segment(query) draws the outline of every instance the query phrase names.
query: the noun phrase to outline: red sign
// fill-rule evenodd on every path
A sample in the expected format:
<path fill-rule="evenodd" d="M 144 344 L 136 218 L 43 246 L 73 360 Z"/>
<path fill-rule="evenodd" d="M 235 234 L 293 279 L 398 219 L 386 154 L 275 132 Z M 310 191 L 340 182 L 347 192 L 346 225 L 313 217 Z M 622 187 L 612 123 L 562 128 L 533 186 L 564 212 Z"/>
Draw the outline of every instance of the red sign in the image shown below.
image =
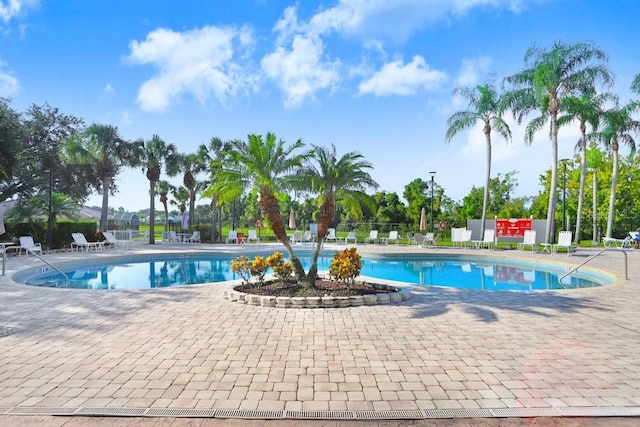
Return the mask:
<path fill-rule="evenodd" d="M 532 229 L 532 219 L 529 218 L 525 219 L 517 219 L 514 218 L 510 219 L 496 219 L 496 238 L 509 237 L 524 237 L 524 231 Z"/>

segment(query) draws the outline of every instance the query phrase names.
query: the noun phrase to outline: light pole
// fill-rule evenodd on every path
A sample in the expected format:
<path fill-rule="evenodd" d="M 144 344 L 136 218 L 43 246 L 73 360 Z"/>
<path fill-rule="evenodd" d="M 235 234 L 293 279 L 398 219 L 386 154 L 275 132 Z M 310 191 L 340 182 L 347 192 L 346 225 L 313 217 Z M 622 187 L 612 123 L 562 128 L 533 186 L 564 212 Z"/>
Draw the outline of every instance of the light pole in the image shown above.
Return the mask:
<path fill-rule="evenodd" d="M 433 221 L 434 217 L 434 211 L 433 207 L 434 201 L 434 179 L 436 172 L 437 171 L 430 171 L 429 173 L 431 177 L 431 208 L 430 206 L 431 216 L 430 227 L 432 234 L 434 231 L 434 225 Z"/>
<path fill-rule="evenodd" d="M 598 243 L 597 230 L 597 173 L 596 175 L 597 170 L 596 168 L 592 168 L 593 175 L 592 196 L 592 245 L 596 247 Z"/>
<path fill-rule="evenodd" d="M 53 209 L 52 198 L 53 176 L 53 170 L 49 168 L 49 177 L 48 200 L 48 249 L 50 250 L 52 249 L 53 229 Z"/>
<path fill-rule="evenodd" d="M 565 231 L 566 225 L 566 175 L 567 161 L 569 161 L 570 160 L 565 158 L 560 160 L 563 164 L 563 196 L 562 217 L 562 231 Z"/>

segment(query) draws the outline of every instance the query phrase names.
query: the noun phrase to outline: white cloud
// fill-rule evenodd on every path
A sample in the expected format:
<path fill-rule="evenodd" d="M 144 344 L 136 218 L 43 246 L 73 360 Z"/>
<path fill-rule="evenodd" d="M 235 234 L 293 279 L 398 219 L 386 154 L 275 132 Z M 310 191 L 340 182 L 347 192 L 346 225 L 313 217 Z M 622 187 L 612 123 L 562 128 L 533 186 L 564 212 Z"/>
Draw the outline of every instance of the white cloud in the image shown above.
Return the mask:
<path fill-rule="evenodd" d="M 456 79 L 457 86 L 465 86 L 469 87 L 476 86 L 479 82 L 480 79 L 485 78 L 492 64 L 492 59 L 489 57 L 477 57 L 479 58 L 467 59 L 463 59 L 461 68 Z"/>
<path fill-rule="evenodd" d="M 441 71 L 431 69 L 422 56 L 416 55 L 411 62 L 405 65 L 402 60 L 394 61 L 386 64 L 368 80 L 363 82 L 359 86 L 359 93 L 364 94 L 371 93 L 377 96 L 392 95 L 412 95 L 416 93 L 420 90 L 432 90 L 438 87 L 442 83 L 447 80 L 447 74 Z"/>
<path fill-rule="evenodd" d="M 248 76 L 247 63 L 241 65 L 233 60 L 237 56 L 242 56 L 244 50 L 250 49 L 254 39 L 251 30 L 245 27 L 239 29 L 209 26 L 198 29 L 179 33 L 168 29 L 159 28 L 149 33 L 144 41 L 131 41 L 130 46 L 130 53 L 126 60 L 135 64 L 153 64 L 157 69 L 156 74 L 150 79 L 143 83 L 139 90 L 137 100 L 143 110 L 152 111 L 165 111 L 174 99 L 183 93 L 188 93 L 204 103 L 211 97 L 215 97 L 221 103 L 243 91 L 249 89 L 254 83 Z"/>
<path fill-rule="evenodd" d="M 10 97 L 16 94 L 19 89 L 19 85 L 18 80 L 11 71 L 4 70 L 6 63 L 0 60 L 0 97 Z"/>
<path fill-rule="evenodd" d="M 39 0 L 0 0 L 0 19 L 6 23 L 7 23 L 12 19 L 18 16 L 22 13 L 29 9 L 36 8 L 39 6 Z"/>
<path fill-rule="evenodd" d="M 268 77 L 276 81 L 278 85 L 285 95 L 285 106 L 292 107 L 299 105 L 307 98 L 312 97 L 319 90 L 336 87 L 340 79 L 340 62 L 336 60 L 332 62 L 322 60 L 324 47 L 322 40 L 318 37 L 296 35 L 289 50 L 282 46 L 277 47 L 275 51 L 262 59 L 262 69 Z"/>

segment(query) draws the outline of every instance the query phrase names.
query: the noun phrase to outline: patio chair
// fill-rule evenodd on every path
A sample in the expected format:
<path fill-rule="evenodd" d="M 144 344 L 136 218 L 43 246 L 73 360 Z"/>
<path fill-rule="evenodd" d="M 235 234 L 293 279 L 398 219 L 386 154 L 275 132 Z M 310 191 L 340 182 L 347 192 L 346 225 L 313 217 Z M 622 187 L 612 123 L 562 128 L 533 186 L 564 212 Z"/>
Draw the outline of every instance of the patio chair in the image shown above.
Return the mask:
<path fill-rule="evenodd" d="M 349 231 L 351 232 L 348 232 L 346 237 L 344 239 L 345 243 L 349 244 L 349 241 L 353 241 L 354 244 L 357 244 L 357 240 L 356 233 L 353 231 Z"/>
<path fill-rule="evenodd" d="M 38 252 L 42 255 L 42 248 L 40 243 L 35 243 L 31 236 L 20 236 L 19 239 L 20 245 L 18 248 L 18 254 L 21 254 L 23 250 L 28 256 L 30 252 L 34 254 Z"/>
<path fill-rule="evenodd" d="M 200 243 L 201 241 L 201 235 L 200 231 L 194 231 L 191 236 L 185 239 L 185 242 L 194 243 Z"/>
<path fill-rule="evenodd" d="M 237 243 L 238 241 L 237 231 L 235 230 L 230 230 L 226 239 L 226 243 Z"/>
<path fill-rule="evenodd" d="M 300 241 L 303 242 L 313 242 L 314 240 L 314 235 L 313 235 L 311 230 L 306 230 L 302 236 L 301 237 Z"/>
<path fill-rule="evenodd" d="M 290 236 L 290 242 L 293 244 L 300 243 L 302 242 L 302 238 L 303 236 L 301 231 L 297 230 Z"/>
<path fill-rule="evenodd" d="M 572 231 L 560 231 L 558 237 L 558 243 L 551 245 L 551 253 L 558 253 L 558 248 L 565 248 L 569 256 L 573 252 L 574 248 L 572 244 Z"/>
<path fill-rule="evenodd" d="M 103 232 L 103 236 L 105 237 L 106 241 L 116 249 L 120 248 L 124 248 L 130 245 L 132 248 L 133 246 L 133 241 L 131 240 L 119 240 L 114 236 L 112 232 L 108 231 L 104 231 L 106 232 Z"/>
<path fill-rule="evenodd" d="M 522 251 L 528 246 L 531 247 L 531 251 L 535 253 L 536 251 L 536 231 L 534 230 L 525 230 L 523 240 L 524 241 L 517 244 L 517 250 Z"/>
<path fill-rule="evenodd" d="M 407 245 L 412 244 L 420 246 L 423 244 L 424 240 L 424 235 L 421 233 L 416 233 L 408 240 Z"/>
<path fill-rule="evenodd" d="M 484 232 L 483 240 L 477 240 L 471 242 L 475 245 L 476 249 L 481 249 L 479 248 L 487 247 L 487 249 L 495 248 L 495 229 L 486 229 Z"/>
<path fill-rule="evenodd" d="M 257 244 L 258 242 L 259 244 L 260 240 L 255 229 L 250 229 L 249 231 L 248 229 L 247 243 L 251 243 L 253 241 Z"/>
<path fill-rule="evenodd" d="M 324 239 L 328 242 L 334 242 L 334 244 L 337 240 L 336 232 L 335 228 L 328 228 L 328 232 Z"/>
<path fill-rule="evenodd" d="M 378 241 L 378 230 L 370 230 L 370 232 L 369 236 L 364 239 L 364 243 L 370 243 L 368 242 L 377 243 Z"/>
<path fill-rule="evenodd" d="M 87 251 L 87 252 L 91 249 L 100 250 L 104 250 L 105 245 L 104 241 L 98 242 L 88 242 L 86 238 L 83 233 L 76 232 L 71 234 L 74 241 L 71 243 L 71 247 L 72 251 Z"/>
<path fill-rule="evenodd" d="M 434 234 L 433 232 L 427 232 L 429 233 L 425 233 L 425 234 L 422 241 L 422 247 L 432 246 L 435 247 L 437 246 Z"/>
<path fill-rule="evenodd" d="M 380 239 L 382 243 L 387 244 L 394 242 L 397 244 L 399 243 L 399 239 L 398 232 L 397 230 L 391 230 L 388 237 Z"/>
<path fill-rule="evenodd" d="M 465 248 L 470 246 L 472 241 L 471 239 L 472 237 L 472 230 L 464 228 L 460 230 L 460 236 L 458 244 L 459 244 L 459 247 L 465 247 Z"/>

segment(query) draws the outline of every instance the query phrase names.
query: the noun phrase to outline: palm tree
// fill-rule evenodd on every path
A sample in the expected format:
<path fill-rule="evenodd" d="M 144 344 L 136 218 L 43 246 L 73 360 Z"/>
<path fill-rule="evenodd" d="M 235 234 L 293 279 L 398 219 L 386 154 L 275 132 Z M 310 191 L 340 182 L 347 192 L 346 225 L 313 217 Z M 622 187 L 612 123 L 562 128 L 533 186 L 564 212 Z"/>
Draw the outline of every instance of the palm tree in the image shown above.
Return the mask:
<path fill-rule="evenodd" d="M 240 195 L 248 188 L 254 188 L 259 195 L 259 203 L 261 211 L 278 240 L 284 245 L 289 255 L 294 268 L 295 275 L 299 282 L 304 283 L 306 278 L 302 265 L 291 247 L 282 218 L 278 197 L 286 189 L 291 186 L 291 177 L 311 154 L 307 152 L 299 154 L 295 152 L 305 146 L 301 140 L 287 146 L 272 133 L 267 133 L 265 137 L 253 134 L 248 136 L 248 141 L 231 141 L 231 148 L 216 175 L 216 180 L 203 194 L 208 197 L 216 194 L 221 202 L 229 202 Z"/>
<path fill-rule="evenodd" d="M 188 207 L 189 211 L 188 223 L 191 227 L 194 216 L 196 193 L 202 186 L 197 180 L 197 174 L 205 170 L 206 164 L 206 159 L 201 156 L 199 152 L 198 153 L 186 154 L 182 154 L 179 156 L 178 169 L 184 173 L 183 178 L 183 184 L 189 193 Z"/>
<path fill-rule="evenodd" d="M 231 142 L 223 142 L 220 138 L 214 137 L 210 140 L 209 145 L 201 144 L 198 150 L 198 155 L 205 166 L 203 170 L 208 170 L 210 175 L 208 184 L 210 185 L 216 181 L 216 175 L 222 166 L 222 162 L 231 147 Z M 219 230 L 222 230 L 222 215 L 219 214 L 218 205 L 218 199 L 215 194 L 211 194 L 211 201 L 210 208 L 212 224 L 212 241 L 219 241 L 221 236 L 216 229 L 216 222 L 219 222 Z M 215 220 L 217 216 L 218 221 Z"/>
<path fill-rule="evenodd" d="M 479 121 L 483 123 L 483 132 L 485 136 L 487 155 L 487 168 L 485 180 L 480 236 L 484 235 L 485 224 L 489 199 L 489 187 L 491 176 L 491 153 L 492 149 L 491 132 L 493 128 L 507 140 L 511 141 L 511 132 L 507 123 L 503 120 L 500 108 L 501 98 L 493 84 L 487 83 L 483 85 L 479 85 L 474 88 L 462 87 L 454 90 L 454 96 L 460 96 L 468 101 L 468 109 L 454 113 L 447 121 L 448 128 L 445 137 L 448 143 L 459 132 L 473 126 Z"/>
<path fill-rule="evenodd" d="M 356 152 L 349 152 L 338 158 L 335 146 L 333 144 L 330 149 L 313 145 L 313 156 L 309 159 L 314 159 L 316 162 L 310 163 L 297 174 L 294 179 L 299 189 L 319 193 L 320 211 L 317 240 L 310 269 L 307 276 L 309 283 L 313 284 L 317 278 L 317 262 L 324 238 L 334 219 L 337 204 L 341 203 L 354 219 L 362 218 L 362 205 L 366 204 L 374 208 L 372 199 L 365 192 L 366 188 L 378 189 L 378 184 L 367 171 L 373 168 L 372 164 L 364 159 L 362 155 Z"/>
<path fill-rule="evenodd" d="M 558 114 L 560 113 L 562 100 L 568 96 L 574 95 L 581 89 L 587 87 L 595 87 L 597 82 L 601 82 L 608 85 L 612 83 L 613 77 L 605 65 L 607 58 L 606 53 L 590 43 L 566 44 L 560 41 L 554 43 L 550 49 L 546 50 L 534 45 L 528 49 L 525 55 L 525 69 L 504 79 L 515 88 L 503 95 L 503 109 L 510 108 L 520 125 L 529 112 L 537 111 L 540 115 L 530 120 L 525 129 L 525 143 L 531 144 L 536 132 L 540 130 L 549 122 L 549 130 L 552 148 L 552 159 L 550 193 L 548 205 L 545 243 L 553 242 L 557 196 L 558 135 Z"/>
<path fill-rule="evenodd" d="M 578 204 L 576 216 L 576 232 L 574 238 L 576 244 L 580 243 L 581 237 L 581 223 L 584 200 L 584 191 L 586 183 L 587 159 L 587 141 L 586 124 L 590 125 L 592 132 L 594 132 L 598 129 L 601 116 L 603 112 L 603 106 L 606 102 L 617 99 L 615 96 L 609 93 L 596 93 L 595 88 L 586 88 L 579 96 L 569 96 L 562 100 L 562 109 L 564 113 L 558 120 L 558 126 L 561 127 L 578 120 L 581 136 L 578 145 L 581 161 L 579 192 Z"/>
<path fill-rule="evenodd" d="M 169 222 L 168 201 L 168 196 L 167 198 L 169 192 L 174 190 L 176 188 L 167 181 L 161 180 L 157 182 L 156 192 L 160 197 L 160 201 L 163 205 L 165 216 L 165 231 L 169 229 Z"/>
<path fill-rule="evenodd" d="M 154 135 L 149 141 L 140 140 L 136 141 L 135 156 L 138 165 L 141 165 L 150 183 L 149 195 L 150 199 L 149 226 L 149 244 L 155 244 L 155 196 L 156 194 L 155 187 L 160 178 L 163 166 L 166 164 L 168 169 L 172 169 L 177 161 L 177 157 L 178 153 L 175 145 L 165 143 L 158 135 Z"/>
<path fill-rule="evenodd" d="M 93 124 L 85 131 L 66 141 L 63 156 L 76 163 L 91 165 L 94 173 L 101 180 L 102 202 L 100 225 L 101 230 L 107 229 L 109 191 L 115 187 L 114 179 L 120 171 L 123 166 L 133 166 L 132 154 L 133 144 L 121 138 L 118 132 L 118 128 L 110 125 Z"/>
<path fill-rule="evenodd" d="M 612 162 L 613 160 L 611 187 L 606 232 L 605 237 L 610 238 L 612 234 L 619 166 L 619 147 L 620 143 L 624 143 L 631 148 L 633 154 L 635 151 L 635 141 L 629 132 L 640 132 L 640 122 L 631 116 L 640 108 L 640 104 L 632 102 L 622 107 L 609 109 L 603 113 L 603 126 L 601 130 L 595 134 L 596 139 L 602 142 L 612 153 Z"/>
<path fill-rule="evenodd" d="M 640 94 L 640 74 L 637 74 L 634 78 L 631 85 L 631 90 L 637 94 Z"/>

